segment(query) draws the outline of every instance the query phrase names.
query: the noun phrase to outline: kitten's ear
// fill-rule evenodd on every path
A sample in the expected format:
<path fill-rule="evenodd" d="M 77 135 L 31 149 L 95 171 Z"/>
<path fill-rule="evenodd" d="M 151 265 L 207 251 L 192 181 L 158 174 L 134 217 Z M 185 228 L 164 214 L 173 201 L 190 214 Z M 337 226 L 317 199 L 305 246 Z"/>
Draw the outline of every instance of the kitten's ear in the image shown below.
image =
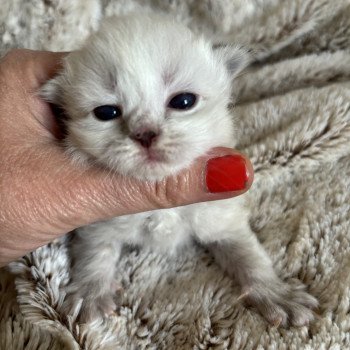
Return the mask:
<path fill-rule="evenodd" d="M 41 88 L 39 92 L 39 95 L 46 101 L 53 104 L 57 105 L 61 105 L 62 103 L 62 92 L 60 86 L 61 86 L 60 81 L 60 77 L 58 76 L 46 82 Z"/>
<path fill-rule="evenodd" d="M 224 63 L 231 76 L 234 78 L 248 66 L 252 61 L 252 59 L 247 50 L 241 47 L 236 46 L 227 44 L 214 44 L 213 49 L 214 53 L 222 63 Z"/>

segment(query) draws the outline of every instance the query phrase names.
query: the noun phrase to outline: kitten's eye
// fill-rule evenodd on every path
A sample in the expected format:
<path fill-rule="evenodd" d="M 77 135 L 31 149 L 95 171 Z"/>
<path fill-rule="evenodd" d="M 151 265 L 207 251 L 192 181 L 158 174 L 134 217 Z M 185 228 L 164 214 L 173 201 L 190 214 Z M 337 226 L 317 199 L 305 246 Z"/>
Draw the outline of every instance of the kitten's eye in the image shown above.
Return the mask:
<path fill-rule="evenodd" d="M 105 105 L 97 107 L 93 110 L 95 117 L 99 120 L 104 121 L 108 121 L 119 117 L 122 115 L 122 111 L 120 107 L 112 105 Z"/>
<path fill-rule="evenodd" d="M 168 108 L 183 110 L 187 110 L 191 108 L 195 105 L 195 104 L 197 100 L 196 94 L 184 92 L 186 93 L 181 93 L 173 97 L 168 104 Z"/>

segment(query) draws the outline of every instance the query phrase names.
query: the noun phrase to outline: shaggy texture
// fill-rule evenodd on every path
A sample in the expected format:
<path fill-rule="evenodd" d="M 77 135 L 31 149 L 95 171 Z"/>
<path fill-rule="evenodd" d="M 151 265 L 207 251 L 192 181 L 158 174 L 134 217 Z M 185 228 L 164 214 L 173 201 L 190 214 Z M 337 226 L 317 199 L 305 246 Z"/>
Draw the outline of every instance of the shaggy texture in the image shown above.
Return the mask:
<path fill-rule="evenodd" d="M 70 50 L 78 47 L 104 16 L 132 11 L 158 11 L 171 13 L 194 29 L 212 37 L 216 42 L 236 42 L 251 48 L 256 62 L 238 79 L 235 93 L 238 103 L 233 110 L 240 133 L 239 148 L 251 157 L 256 171 L 255 182 L 249 194 L 252 209 L 251 225 L 273 259 L 276 268 L 285 280 L 300 279 L 320 302 L 317 319 L 310 326 L 285 330 L 271 327 L 253 310 L 246 309 L 238 298 L 240 289 L 215 264 L 210 256 L 198 247 L 174 259 L 144 251 L 126 251 L 119 265 L 121 283 L 124 287 L 124 302 L 119 314 L 101 322 L 79 326 L 73 315 L 66 318 L 59 315 L 59 308 L 65 295 L 59 290 L 69 279 L 68 261 L 64 240 L 59 240 L 25 257 L 12 265 L 13 276 L 2 269 L 0 279 L 0 349 L 221 349 L 350 349 L 350 141 L 350 0 L 143 0 L 31 0 L 2 0 L 0 15 L 1 52 L 17 46 L 39 49 Z"/>

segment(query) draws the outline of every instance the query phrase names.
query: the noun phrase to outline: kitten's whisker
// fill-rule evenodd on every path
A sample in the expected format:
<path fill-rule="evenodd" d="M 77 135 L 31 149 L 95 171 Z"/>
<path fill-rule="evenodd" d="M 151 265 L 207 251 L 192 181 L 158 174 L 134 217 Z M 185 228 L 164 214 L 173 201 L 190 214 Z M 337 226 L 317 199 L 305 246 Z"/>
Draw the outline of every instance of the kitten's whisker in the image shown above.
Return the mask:
<path fill-rule="evenodd" d="M 106 150 L 106 148 L 104 147 L 85 147 L 82 149 L 87 150 Z"/>
<path fill-rule="evenodd" d="M 179 143 L 177 142 L 168 142 L 162 145 L 163 149 L 165 147 L 172 147 L 174 148 L 179 146 Z"/>

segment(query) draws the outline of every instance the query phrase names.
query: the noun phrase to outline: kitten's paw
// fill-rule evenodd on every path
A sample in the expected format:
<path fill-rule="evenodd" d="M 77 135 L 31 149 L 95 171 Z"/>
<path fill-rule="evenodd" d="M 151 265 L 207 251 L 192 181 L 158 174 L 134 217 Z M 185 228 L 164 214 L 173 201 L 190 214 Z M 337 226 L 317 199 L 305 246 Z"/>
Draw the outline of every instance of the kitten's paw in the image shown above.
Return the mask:
<path fill-rule="evenodd" d="M 314 314 L 312 310 L 318 306 L 318 301 L 313 296 L 306 292 L 304 286 L 292 286 L 282 282 L 281 280 L 276 282 L 268 283 L 259 283 L 250 288 L 245 290 L 244 297 L 248 304 L 256 307 L 268 322 L 276 327 L 280 326 L 284 327 L 293 326 L 301 327 L 309 324 L 314 318 Z"/>
<path fill-rule="evenodd" d="M 77 317 L 78 323 L 87 323 L 99 318 L 106 318 L 116 313 L 121 303 L 121 295 L 120 288 L 116 294 L 114 290 L 103 291 L 104 293 L 95 294 L 90 290 L 83 287 L 79 290 L 68 292 L 61 310 L 62 315 L 75 314 L 80 304 L 79 312 Z"/>

